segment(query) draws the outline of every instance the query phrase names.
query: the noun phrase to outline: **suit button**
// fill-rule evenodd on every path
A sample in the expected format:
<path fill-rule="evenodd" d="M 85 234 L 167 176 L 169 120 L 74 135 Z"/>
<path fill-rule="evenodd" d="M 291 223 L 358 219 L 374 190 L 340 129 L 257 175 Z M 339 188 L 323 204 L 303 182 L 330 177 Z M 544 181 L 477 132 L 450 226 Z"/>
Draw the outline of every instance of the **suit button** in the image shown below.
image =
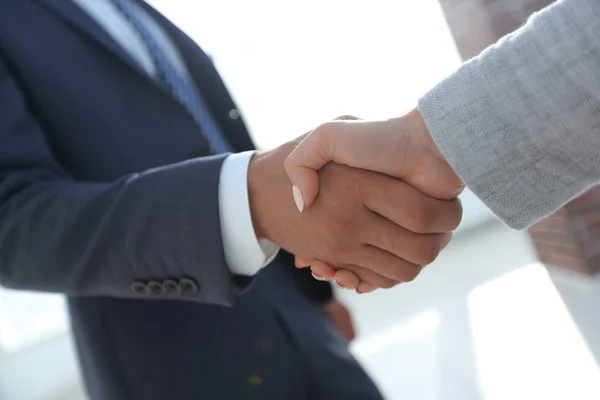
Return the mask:
<path fill-rule="evenodd" d="M 168 279 L 163 281 L 162 287 L 164 292 L 168 294 L 179 294 L 181 293 L 181 289 L 179 285 L 175 280 Z"/>
<path fill-rule="evenodd" d="M 148 295 L 150 291 L 149 290 L 148 285 L 147 285 L 143 282 L 139 281 L 135 281 L 131 284 L 130 288 L 132 292 L 138 295 L 142 295 L 144 296 Z"/>
<path fill-rule="evenodd" d="M 237 109 L 233 109 L 229 111 L 229 118 L 233 120 L 236 120 L 240 118 L 241 117 L 240 113 Z"/>
<path fill-rule="evenodd" d="M 198 285 L 192 280 L 188 278 L 184 278 L 179 280 L 179 286 L 181 289 L 181 294 L 185 296 L 195 296 L 198 292 Z"/>
<path fill-rule="evenodd" d="M 147 284 L 150 294 L 157 296 L 163 294 L 163 287 L 161 283 L 156 281 L 151 281 Z"/>

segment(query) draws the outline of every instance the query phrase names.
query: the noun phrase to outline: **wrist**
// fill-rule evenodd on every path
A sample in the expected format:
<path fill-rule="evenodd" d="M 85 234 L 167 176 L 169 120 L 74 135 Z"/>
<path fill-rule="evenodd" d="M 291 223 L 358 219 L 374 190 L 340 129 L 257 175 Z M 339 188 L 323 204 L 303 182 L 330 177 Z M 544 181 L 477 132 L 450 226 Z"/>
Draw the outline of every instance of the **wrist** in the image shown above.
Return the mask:
<path fill-rule="evenodd" d="M 266 151 L 257 151 L 250 160 L 248 168 L 248 193 L 251 217 L 257 239 L 267 239 L 279 245 L 277 238 L 281 238 L 282 232 L 282 218 L 298 214 L 291 198 L 291 185 L 284 169 L 284 163 L 285 159 L 296 145 L 298 141 L 291 141 L 272 150 Z"/>
<path fill-rule="evenodd" d="M 248 170 L 248 194 L 251 217 L 254 230 L 257 239 L 267 239 L 263 225 L 264 220 L 262 212 L 262 207 L 259 206 L 261 189 L 261 181 L 260 177 L 261 173 L 261 164 L 265 156 L 263 152 L 256 151 L 253 155 L 249 163 Z"/>
<path fill-rule="evenodd" d="M 436 159 L 447 164 L 447 161 L 437 146 L 431 135 L 423 118 L 418 108 L 413 108 L 405 117 L 409 127 L 411 136 L 418 139 L 425 150 Z"/>
<path fill-rule="evenodd" d="M 410 161 L 406 162 L 406 180 L 418 189 L 429 196 L 437 199 L 450 200 L 456 198 L 464 188 L 464 184 L 461 179 L 456 173 L 438 146 L 418 108 L 416 108 L 399 118 L 400 131 L 403 132 L 404 138 L 400 146 L 407 154 L 406 159 Z"/>

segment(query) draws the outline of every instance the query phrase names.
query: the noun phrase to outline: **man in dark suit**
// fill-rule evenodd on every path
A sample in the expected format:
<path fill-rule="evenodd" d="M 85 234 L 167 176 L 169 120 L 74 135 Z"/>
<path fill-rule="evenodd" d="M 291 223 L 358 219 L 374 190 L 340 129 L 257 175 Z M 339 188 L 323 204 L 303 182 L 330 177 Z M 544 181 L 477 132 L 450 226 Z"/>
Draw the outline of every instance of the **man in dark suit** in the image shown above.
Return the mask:
<path fill-rule="evenodd" d="M 133 0 L 0 0 L 0 283 L 10 287 L 68 294 L 74 334 L 89 395 L 94 400 L 153 399 L 379 399 L 381 395 L 347 350 L 345 341 L 324 315 L 323 306 L 336 308 L 329 283 L 315 281 L 306 271 L 293 268 L 293 253 L 334 263 L 343 258 L 366 273 L 361 278 L 381 288 L 414 278 L 425 261 L 435 256 L 447 242 L 446 230 L 453 205 L 428 199 L 400 181 L 334 164 L 321 172 L 322 193 L 309 212 L 298 214 L 282 164 L 296 142 L 256 154 L 241 117 L 209 59 L 189 38 L 147 4 Z"/>

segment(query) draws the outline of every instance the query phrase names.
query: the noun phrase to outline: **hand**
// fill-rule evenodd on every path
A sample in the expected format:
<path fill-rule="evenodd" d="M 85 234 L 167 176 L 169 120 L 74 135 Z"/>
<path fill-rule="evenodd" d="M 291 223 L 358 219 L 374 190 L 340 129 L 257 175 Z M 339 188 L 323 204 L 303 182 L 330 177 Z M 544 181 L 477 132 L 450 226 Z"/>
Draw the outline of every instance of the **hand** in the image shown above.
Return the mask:
<path fill-rule="evenodd" d="M 348 343 L 354 339 L 356 335 L 353 322 L 350 313 L 344 304 L 339 301 L 334 299 L 323 306 L 323 311 L 329 320 L 338 330 Z"/>
<path fill-rule="evenodd" d="M 308 266 L 314 279 L 321 281 L 333 281 L 340 289 L 356 290 L 357 293 L 362 294 L 371 292 L 379 288 L 378 287 L 361 281 L 357 275 L 350 271 L 344 268 L 336 269 L 332 267 L 328 264 L 322 261 L 299 256 L 295 256 L 295 264 L 297 268 L 304 268 Z"/>
<path fill-rule="evenodd" d="M 406 282 L 415 278 L 423 266 L 433 261 L 450 240 L 450 232 L 455 229 L 460 220 L 462 208 L 457 200 L 446 201 L 431 199 L 404 182 L 380 174 L 331 163 L 318 172 L 323 186 L 321 194 L 311 207 L 302 214 L 297 212 L 289 187 L 289 182 L 283 167 L 283 162 L 298 142 L 293 141 L 271 151 L 255 153 L 248 170 L 248 181 L 251 215 L 257 237 L 269 239 L 291 253 L 322 261 L 330 265 L 343 267 L 355 274 L 365 284 L 380 287 L 391 287 L 400 282 Z"/>
<path fill-rule="evenodd" d="M 315 199 L 319 190 L 319 177 L 316 171 L 332 160 L 336 163 L 378 172 L 404 180 L 425 194 L 438 199 L 454 199 L 464 190 L 464 184 L 448 164 L 433 141 L 419 112 L 416 109 L 402 117 L 383 121 L 331 121 L 319 126 L 303 139 L 285 161 L 285 168 L 292 184 L 296 189 L 300 210 L 309 207 Z"/>
<path fill-rule="evenodd" d="M 423 192 L 435 198 L 450 199 L 457 197 L 464 188 L 464 184 L 447 163 L 430 136 L 417 109 L 403 117 L 386 121 L 329 122 L 320 126 L 308 135 L 286 160 L 285 167 L 294 188 L 294 195 L 297 206 L 301 212 L 312 204 L 319 191 L 319 177 L 316 171 L 330 161 L 384 173 L 404 180 Z M 304 257 L 296 257 L 296 265 L 310 265 L 314 276 L 326 279 L 334 279 L 341 287 L 356 288 L 361 285 L 359 292 L 363 293 L 373 291 L 376 287 L 359 282 L 358 277 L 350 271 L 342 269 L 336 270 L 324 262 Z"/>

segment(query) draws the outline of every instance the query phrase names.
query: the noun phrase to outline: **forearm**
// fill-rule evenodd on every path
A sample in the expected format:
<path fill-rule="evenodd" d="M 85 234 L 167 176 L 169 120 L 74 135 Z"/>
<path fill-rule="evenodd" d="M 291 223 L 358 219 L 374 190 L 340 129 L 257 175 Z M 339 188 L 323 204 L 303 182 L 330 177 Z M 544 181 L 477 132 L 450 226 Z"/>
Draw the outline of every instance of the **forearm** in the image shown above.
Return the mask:
<path fill-rule="evenodd" d="M 0 255 L 0 280 L 3 285 L 16 288 L 60 292 L 72 295 L 101 295 L 121 297 L 149 298 L 131 291 L 131 283 L 186 278 L 194 280 L 200 288 L 197 294 L 190 296 L 162 294 L 160 298 L 179 298 L 219 304 L 231 304 L 233 296 L 239 290 L 224 261 L 218 214 L 218 179 L 224 156 L 194 160 L 125 177 L 111 184 L 80 183 L 52 176 L 43 178 L 32 172 L 14 172 L 5 177 L 0 185 L 0 241 L 3 245 Z"/>
<path fill-rule="evenodd" d="M 226 265 L 220 232 L 218 191 L 221 168 L 226 155 L 195 159 L 126 176 L 111 183 L 100 183 L 75 181 L 57 158 L 48 142 L 53 136 L 43 128 L 0 54 L 0 181 L 0 284 L 14 288 L 58 292 L 76 296 L 106 296 L 151 299 L 155 298 L 180 299 L 227 305 L 232 304 L 233 298 L 251 280 L 233 276 Z"/>
<path fill-rule="evenodd" d="M 546 216 L 574 197 L 600 181 L 600 88 L 597 71 L 600 64 L 600 3 L 594 0 L 564 0 L 532 17 L 528 24 L 464 65 L 420 100 L 419 109 L 436 144 L 459 176 L 503 221 L 515 228 L 523 228 Z"/>

